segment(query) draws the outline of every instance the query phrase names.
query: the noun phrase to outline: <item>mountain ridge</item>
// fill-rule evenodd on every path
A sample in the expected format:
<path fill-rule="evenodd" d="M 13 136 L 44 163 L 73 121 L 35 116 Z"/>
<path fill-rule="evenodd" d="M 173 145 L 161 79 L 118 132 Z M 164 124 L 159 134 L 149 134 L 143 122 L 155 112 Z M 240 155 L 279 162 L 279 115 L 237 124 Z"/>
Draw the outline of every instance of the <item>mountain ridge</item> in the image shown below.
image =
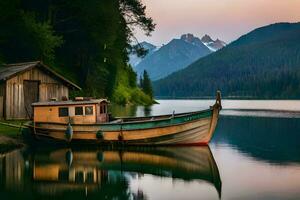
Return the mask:
<path fill-rule="evenodd" d="M 218 39 L 214 40 L 208 35 L 206 34 L 201 38 L 201 42 L 207 46 L 208 48 L 214 52 L 221 49 L 227 45 L 225 42 L 217 38 Z"/>
<path fill-rule="evenodd" d="M 157 50 L 150 55 L 144 58 L 135 68 L 135 69 L 139 77 L 146 69 L 151 79 L 156 80 L 164 77 L 175 71 L 179 70 L 187 66 L 199 58 L 207 55 L 211 53 L 208 47 L 201 42 L 199 38 L 195 38 L 194 36 L 190 35 L 186 37 L 186 39 L 184 35 L 179 39 L 174 38 L 168 43 Z"/>
<path fill-rule="evenodd" d="M 300 98 L 300 38 L 300 23 L 276 23 L 256 29 L 244 35 L 224 48 L 216 52 L 198 60 L 186 68 L 176 72 L 163 79 L 154 82 L 154 89 L 156 96 L 181 97 L 194 97 L 213 96 L 216 89 L 221 89 L 224 96 L 237 96 L 257 98 Z"/>
<path fill-rule="evenodd" d="M 148 51 L 146 55 L 142 58 L 143 57 L 139 57 L 135 54 L 129 54 L 129 63 L 133 68 L 134 70 L 135 68 L 145 57 L 150 55 L 156 50 L 157 50 L 158 47 L 148 42 L 144 41 L 139 44 L 142 48 L 143 48 Z"/>
<path fill-rule="evenodd" d="M 198 59 L 207 55 L 224 46 L 217 45 L 213 48 L 212 44 L 206 44 L 202 42 L 199 38 L 190 33 L 186 34 L 182 34 L 178 40 L 178 38 L 174 38 L 169 42 L 165 45 L 161 46 L 160 48 L 156 47 L 155 51 L 151 50 L 146 56 L 134 64 L 131 59 L 130 59 L 134 69 L 140 77 L 144 70 L 148 71 L 149 75 L 152 80 L 157 80 L 166 76 L 178 70 L 182 69 L 186 67 Z M 214 44 L 215 42 L 215 41 L 211 39 Z M 207 36 L 210 38 L 210 36 L 206 35 Z"/>

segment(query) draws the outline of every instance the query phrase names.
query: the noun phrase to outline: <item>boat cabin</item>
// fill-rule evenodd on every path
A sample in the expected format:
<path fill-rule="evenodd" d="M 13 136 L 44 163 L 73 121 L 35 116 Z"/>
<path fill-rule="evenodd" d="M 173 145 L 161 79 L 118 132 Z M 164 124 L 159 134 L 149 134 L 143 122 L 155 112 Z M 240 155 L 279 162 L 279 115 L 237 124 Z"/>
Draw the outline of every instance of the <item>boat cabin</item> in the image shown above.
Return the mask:
<path fill-rule="evenodd" d="M 60 123 L 64 123 L 65 124 L 69 122 L 72 124 L 87 124 L 104 123 L 109 121 L 109 118 L 107 109 L 109 101 L 105 99 L 95 99 L 85 100 L 80 100 L 56 101 L 45 102 L 41 102 L 33 103 L 34 122 Z"/>

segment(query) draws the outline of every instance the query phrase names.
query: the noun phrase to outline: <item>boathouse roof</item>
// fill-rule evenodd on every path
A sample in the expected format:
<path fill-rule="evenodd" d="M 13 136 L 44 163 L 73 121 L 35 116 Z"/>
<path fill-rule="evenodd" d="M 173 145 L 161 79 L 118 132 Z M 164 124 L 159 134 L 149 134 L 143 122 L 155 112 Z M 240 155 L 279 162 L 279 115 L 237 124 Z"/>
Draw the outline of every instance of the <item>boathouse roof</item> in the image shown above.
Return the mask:
<path fill-rule="evenodd" d="M 37 67 L 42 70 L 46 73 L 56 77 L 58 79 L 64 83 L 68 86 L 76 89 L 81 90 L 81 88 L 77 85 L 64 77 L 56 72 L 40 61 L 35 61 L 33 62 L 19 63 L 11 64 L 7 64 L 3 66 L 0 67 L 0 81 L 4 81 L 9 79 L 17 75 L 25 72 L 32 69 L 32 68 Z"/>

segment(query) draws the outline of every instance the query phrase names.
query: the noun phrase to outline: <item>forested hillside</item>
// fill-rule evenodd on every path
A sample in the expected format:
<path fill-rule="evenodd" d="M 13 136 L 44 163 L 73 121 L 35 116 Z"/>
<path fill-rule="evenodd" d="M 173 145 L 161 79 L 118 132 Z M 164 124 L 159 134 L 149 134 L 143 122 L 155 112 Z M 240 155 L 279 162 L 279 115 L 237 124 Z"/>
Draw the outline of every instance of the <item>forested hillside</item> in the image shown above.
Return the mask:
<path fill-rule="evenodd" d="M 42 0 L 1 0 L 0 3 L 0 61 L 3 63 L 11 63 L 41 60 L 68 78 L 80 85 L 83 89 L 79 95 L 99 97 L 108 97 L 114 101 L 120 103 L 132 103 L 147 104 L 151 102 L 151 98 L 145 94 L 137 86 L 136 79 L 136 75 L 132 69 L 128 64 L 128 54 L 130 50 L 136 50 L 139 54 L 141 51 L 130 46 L 133 38 L 133 27 L 138 27 L 145 31 L 145 34 L 150 34 L 154 29 L 155 25 L 151 19 L 145 15 L 145 6 L 138 0 Z"/>
<path fill-rule="evenodd" d="M 154 83 L 154 89 L 156 96 L 165 97 L 200 97 L 213 96 L 216 90 L 220 89 L 224 97 L 267 98 L 300 98 L 300 23 L 279 23 L 257 29 L 241 37 L 222 49 L 204 58 L 200 59 L 188 67 L 165 78 Z"/>

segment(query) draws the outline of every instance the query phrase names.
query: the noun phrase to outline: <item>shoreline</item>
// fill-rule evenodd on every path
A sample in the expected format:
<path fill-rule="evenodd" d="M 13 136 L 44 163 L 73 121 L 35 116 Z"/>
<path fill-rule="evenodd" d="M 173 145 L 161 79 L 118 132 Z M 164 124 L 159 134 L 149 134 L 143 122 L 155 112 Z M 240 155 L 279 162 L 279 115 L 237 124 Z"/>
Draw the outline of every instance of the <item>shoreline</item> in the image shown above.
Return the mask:
<path fill-rule="evenodd" d="M 25 146 L 25 144 L 22 139 L 21 136 L 20 132 L 24 121 L 6 120 L 1 120 L 0 123 L 0 154 L 2 154 L 10 152 L 14 150 L 19 149 Z"/>
<path fill-rule="evenodd" d="M 16 150 L 21 148 L 25 146 L 26 145 L 22 142 L 23 141 L 17 138 L 13 138 L 8 136 L 5 136 L 1 135 L 0 138 L 0 154 L 2 154 L 10 152 L 14 150 Z"/>
<path fill-rule="evenodd" d="M 234 97 L 226 96 L 222 96 L 222 100 L 285 100 L 296 101 L 300 100 L 300 98 L 266 98 L 260 97 L 262 98 L 256 97 L 248 97 L 238 96 Z M 211 96 L 195 97 L 180 97 L 162 96 L 154 96 L 155 100 L 214 100 L 215 98 L 215 96 Z"/>

